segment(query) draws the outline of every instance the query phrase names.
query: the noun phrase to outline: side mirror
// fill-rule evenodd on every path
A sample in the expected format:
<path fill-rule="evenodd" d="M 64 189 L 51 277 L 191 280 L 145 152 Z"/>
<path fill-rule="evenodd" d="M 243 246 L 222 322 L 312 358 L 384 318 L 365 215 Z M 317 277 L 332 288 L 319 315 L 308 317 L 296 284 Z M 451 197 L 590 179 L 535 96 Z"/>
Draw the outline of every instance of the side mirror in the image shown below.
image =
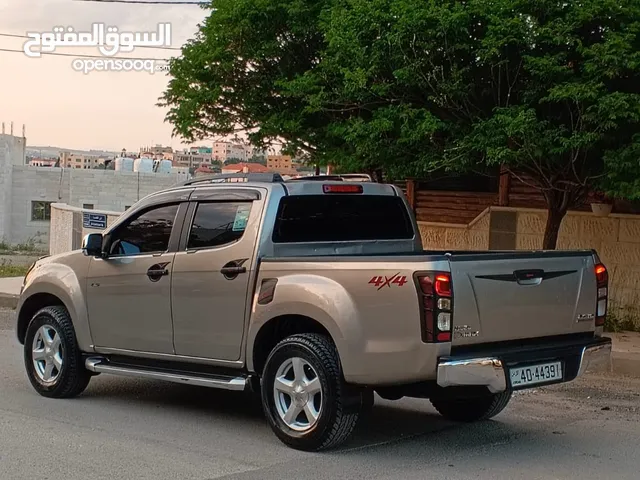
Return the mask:
<path fill-rule="evenodd" d="M 85 236 L 83 240 L 82 249 L 85 255 L 90 256 L 102 256 L 102 252 L 103 238 L 102 234 L 97 233 L 93 233 Z"/>

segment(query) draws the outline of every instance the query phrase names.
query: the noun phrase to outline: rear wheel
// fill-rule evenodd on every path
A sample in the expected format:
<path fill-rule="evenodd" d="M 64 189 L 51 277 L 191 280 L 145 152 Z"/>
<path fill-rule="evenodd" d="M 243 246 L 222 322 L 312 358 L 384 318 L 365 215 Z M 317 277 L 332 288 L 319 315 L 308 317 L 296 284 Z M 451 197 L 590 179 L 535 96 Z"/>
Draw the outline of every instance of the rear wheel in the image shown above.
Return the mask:
<path fill-rule="evenodd" d="M 29 380 L 36 391 L 42 396 L 56 398 L 67 398 L 79 395 L 88 385 L 91 375 L 84 367 L 80 350 L 77 343 L 71 319 L 66 309 L 61 306 L 50 306 L 42 309 L 35 314 L 27 329 L 24 346 L 24 361 Z"/>
<path fill-rule="evenodd" d="M 297 334 L 289 337 L 279 343 L 270 354 L 265 365 L 262 381 L 262 396 L 263 408 L 273 431 L 282 442 L 293 448 L 308 451 L 317 451 L 335 447 L 344 442 L 351 434 L 357 422 L 363 402 L 360 391 L 356 394 L 350 393 L 343 380 L 338 353 L 333 343 L 325 336 L 317 334 Z"/>
<path fill-rule="evenodd" d="M 452 398 L 432 398 L 430 401 L 434 407 L 441 415 L 450 420 L 461 422 L 471 422 L 489 419 L 499 414 L 507 405 L 510 400 L 512 395 L 511 390 L 479 397 L 450 399 Z"/>

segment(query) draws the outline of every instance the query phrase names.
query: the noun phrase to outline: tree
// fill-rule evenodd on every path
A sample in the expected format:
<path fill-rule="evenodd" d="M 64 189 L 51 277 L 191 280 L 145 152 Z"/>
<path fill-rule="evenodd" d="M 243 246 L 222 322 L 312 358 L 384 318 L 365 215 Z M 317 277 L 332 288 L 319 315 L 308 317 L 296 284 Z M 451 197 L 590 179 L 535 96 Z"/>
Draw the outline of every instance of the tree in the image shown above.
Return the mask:
<path fill-rule="evenodd" d="M 229 133 L 239 127 L 248 129 L 253 144 L 259 145 L 277 138 L 285 139 L 285 150 L 305 152 L 311 163 L 331 163 L 339 169 L 384 173 L 392 177 L 421 176 L 438 169 L 486 173 L 500 165 L 539 188 L 546 197 L 549 213 L 543 248 L 555 248 L 559 226 L 568 209 L 582 203 L 589 189 L 595 186 L 627 197 L 637 195 L 640 181 L 629 181 L 629 172 L 640 170 L 637 164 L 640 117 L 640 3 L 636 0 L 537 0 L 477 0 L 438 2 L 415 0 L 281 0 L 270 2 L 255 0 L 220 0 L 196 37 L 171 64 L 172 81 L 160 104 L 170 107 L 168 118 L 174 125 L 174 132 L 190 139 Z"/>
<path fill-rule="evenodd" d="M 404 0 L 346 0 L 334 6 L 323 24 L 327 42 L 320 65 L 291 83 L 291 91 L 306 95 L 310 104 L 325 112 L 334 112 L 329 130 L 345 140 L 355 152 L 350 158 L 366 157 L 386 169 L 420 174 L 442 168 L 461 172 L 476 171 L 483 172 L 503 166 L 516 176 L 530 182 L 544 194 L 549 209 L 542 248 L 555 249 L 560 225 L 568 209 L 581 205 L 590 189 L 599 186 L 626 197 L 639 196 L 640 181 L 628 181 L 630 173 L 639 171 L 640 93 L 640 3 L 636 0 L 529 1 L 511 0 L 452 2 L 439 3 Z"/>
<path fill-rule="evenodd" d="M 324 120 L 322 114 L 306 114 L 307 103 L 303 100 L 285 96 L 281 84 L 297 77 L 313 67 L 323 44 L 323 36 L 318 27 L 320 12 L 329 4 L 330 0 L 281 0 L 270 2 L 259 0 L 221 0 L 215 2 L 215 9 L 200 27 L 196 37 L 183 47 L 183 55 L 171 61 L 171 78 L 168 88 L 158 104 L 170 108 L 166 119 L 174 125 L 174 133 L 190 141 L 221 135 L 228 135 L 245 129 L 252 144 L 262 148 L 277 139 L 283 139 L 288 147 L 315 153 L 322 141 Z"/>

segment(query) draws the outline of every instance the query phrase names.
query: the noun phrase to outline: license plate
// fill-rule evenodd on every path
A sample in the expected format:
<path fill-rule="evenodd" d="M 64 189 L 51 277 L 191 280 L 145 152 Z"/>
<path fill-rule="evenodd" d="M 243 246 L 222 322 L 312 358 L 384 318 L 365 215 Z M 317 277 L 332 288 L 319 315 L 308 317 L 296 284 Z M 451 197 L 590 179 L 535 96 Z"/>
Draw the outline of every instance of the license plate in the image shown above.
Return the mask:
<path fill-rule="evenodd" d="M 512 387 L 519 387 L 549 382 L 562 379 L 562 362 L 552 362 L 543 364 L 514 368 L 510 370 L 511 383 Z"/>

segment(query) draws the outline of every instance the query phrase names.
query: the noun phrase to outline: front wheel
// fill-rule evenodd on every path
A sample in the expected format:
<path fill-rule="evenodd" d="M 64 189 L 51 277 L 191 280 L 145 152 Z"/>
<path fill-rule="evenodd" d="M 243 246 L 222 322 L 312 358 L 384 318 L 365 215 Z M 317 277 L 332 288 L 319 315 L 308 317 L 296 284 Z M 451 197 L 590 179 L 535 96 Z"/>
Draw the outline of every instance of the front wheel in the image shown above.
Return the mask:
<path fill-rule="evenodd" d="M 479 397 L 461 398 L 432 398 L 430 400 L 435 409 L 443 416 L 449 420 L 461 422 L 471 422 L 489 419 L 499 414 L 507 405 L 510 400 L 512 395 L 511 390 Z"/>
<path fill-rule="evenodd" d="M 71 319 L 66 309 L 61 306 L 50 306 L 42 309 L 35 314 L 27 329 L 24 346 L 24 360 L 28 377 L 35 390 L 42 396 L 54 398 L 69 398 L 79 395 L 87 387 L 91 375 L 84 367 L 80 350 L 75 335 Z"/>
<path fill-rule="evenodd" d="M 264 370 L 262 380 L 262 401 L 264 410 L 272 430 L 282 442 L 293 448 L 308 451 L 317 451 L 335 447 L 344 442 L 351 434 L 357 422 L 363 402 L 362 398 L 353 396 L 361 394 L 349 393 L 342 377 L 341 367 L 337 350 L 329 338 L 318 334 L 298 334 L 287 338 L 279 343 L 269 355 Z"/>

